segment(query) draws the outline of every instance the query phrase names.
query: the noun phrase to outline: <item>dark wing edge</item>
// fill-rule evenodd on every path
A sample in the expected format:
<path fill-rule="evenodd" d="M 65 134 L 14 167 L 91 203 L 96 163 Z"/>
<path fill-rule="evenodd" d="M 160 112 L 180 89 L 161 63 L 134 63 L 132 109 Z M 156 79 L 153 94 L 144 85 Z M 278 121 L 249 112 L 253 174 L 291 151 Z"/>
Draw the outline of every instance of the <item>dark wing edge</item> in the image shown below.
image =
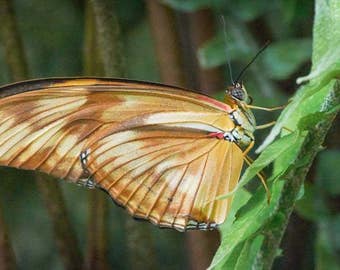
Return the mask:
<path fill-rule="evenodd" d="M 207 230 L 214 229 L 225 220 L 232 198 L 221 200 L 214 200 L 218 196 L 223 195 L 234 189 L 239 177 L 243 162 L 241 157 L 242 151 L 234 144 L 223 140 L 213 139 L 183 132 L 178 133 L 170 132 L 165 133 L 153 131 L 144 131 L 134 134 L 117 133 L 112 135 L 110 141 L 119 141 L 119 144 L 102 145 L 96 149 L 89 149 L 88 164 L 88 169 L 94 182 L 108 193 L 118 205 L 125 207 L 131 215 L 139 219 L 145 219 L 160 227 L 174 228 L 180 231 L 194 229 Z M 127 137 L 126 142 L 121 142 L 120 137 Z M 238 158 L 237 162 L 233 162 L 233 158 Z M 123 148 L 130 149 L 127 153 Z M 109 151 L 111 155 L 106 155 Z"/>

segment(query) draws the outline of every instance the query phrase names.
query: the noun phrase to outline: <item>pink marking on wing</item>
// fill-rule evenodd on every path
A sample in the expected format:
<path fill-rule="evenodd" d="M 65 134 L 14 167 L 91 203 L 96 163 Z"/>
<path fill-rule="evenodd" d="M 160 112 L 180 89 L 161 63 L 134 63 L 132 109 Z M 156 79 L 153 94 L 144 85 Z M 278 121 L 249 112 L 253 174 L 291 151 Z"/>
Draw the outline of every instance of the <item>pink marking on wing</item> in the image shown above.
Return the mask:
<path fill-rule="evenodd" d="M 231 112 L 232 110 L 232 108 L 228 105 L 224 103 L 214 99 L 207 96 L 202 96 L 204 95 L 200 96 L 199 95 L 199 99 L 203 101 L 205 101 L 223 110 L 227 112 Z"/>
<path fill-rule="evenodd" d="M 208 136 L 213 138 L 224 139 L 224 135 L 223 132 L 211 132 L 213 133 L 209 133 Z"/>

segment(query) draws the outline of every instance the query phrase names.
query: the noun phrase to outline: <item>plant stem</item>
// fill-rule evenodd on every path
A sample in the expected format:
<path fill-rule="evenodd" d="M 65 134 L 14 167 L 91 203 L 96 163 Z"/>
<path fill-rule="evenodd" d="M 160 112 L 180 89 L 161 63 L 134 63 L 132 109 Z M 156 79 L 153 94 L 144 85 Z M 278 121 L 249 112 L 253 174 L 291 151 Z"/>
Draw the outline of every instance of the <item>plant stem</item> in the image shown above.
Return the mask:
<path fill-rule="evenodd" d="M 169 8 L 157 1 L 151 0 L 146 1 L 148 13 L 148 17 L 153 36 L 159 69 L 161 76 L 162 82 L 173 85 L 177 85 L 182 87 L 186 86 L 185 70 L 183 65 L 179 35 L 176 26 L 176 22 L 175 13 Z"/>
<path fill-rule="evenodd" d="M 124 71 L 122 45 L 121 41 L 119 40 L 120 36 L 120 31 L 119 27 L 118 20 L 115 14 L 115 1 L 103 0 L 90 0 L 91 5 L 94 18 L 95 27 L 96 35 L 95 34 L 98 52 L 105 76 L 113 77 L 114 76 L 124 76 Z"/>
<path fill-rule="evenodd" d="M 41 191 L 47 208 L 52 222 L 57 243 L 58 248 L 64 262 L 65 269 L 80 269 L 79 262 L 81 259 L 81 254 L 77 244 L 77 242 L 68 218 L 62 194 L 59 185 L 55 182 L 50 182 L 45 175 L 41 175 L 37 173 L 36 178 L 37 184 Z M 10 71 L 11 77 L 15 80 L 23 80 L 29 77 L 28 67 L 19 33 L 16 24 L 14 11 L 9 0 L 0 0 L 0 23 L 2 38 L 6 52 L 6 58 Z"/>
<path fill-rule="evenodd" d="M 14 23 L 15 23 L 13 11 L 12 7 L 10 2 L 6 0 L 0 0 L 0 28 L 1 40 L 7 52 L 5 53 L 9 68 L 16 74 L 26 73 L 26 71 L 19 68 L 17 69 L 16 59 L 15 55 L 23 51 L 22 50 L 14 47 L 17 43 L 13 41 L 20 39 L 18 36 L 14 38 L 14 35 L 11 35 L 12 31 L 11 30 L 16 28 Z M 2 208 L 0 208 L 0 265 L 0 269 L 4 269 L 8 270 L 16 268 L 16 262 L 12 247 L 10 242 L 6 225 L 2 215 Z M 13 51 L 8 48 L 13 47 Z M 21 47 L 21 41 L 20 44 Z"/>
<path fill-rule="evenodd" d="M 53 225 L 56 242 L 58 248 L 62 259 L 64 264 L 65 269 L 71 270 L 81 269 L 81 266 L 79 262 L 81 262 L 81 255 L 76 238 L 69 219 L 63 197 L 57 180 L 41 174 L 36 174 L 37 184 L 39 190 L 43 198 L 51 220 Z"/>
<path fill-rule="evenodd" d="M 276 213 L 263 230 L 263 234 L 265 235 L 265 240 L 261 250 L 260 255 L 262 258 L 262 269 L 270 269 L 276 256 L 279 246 L 290 216 L 292 212 L 300 190 L 304 182 L 307 173 L 316 155 L 320 150 L 326 135 L 332 124 L 332 123 L 336 116 L 336 111 L 330 115 L 312 130 L 309 133 L 308 138 L 303 145 L 297 160 L 305 160 L 304 164 L 300 166 L 291 168 L 288 172 L 285 178 L 285 183 L 279 203 L 278 209 Z M 333 90 L 332 100 L 329 100 L 329 105 L 330 107 L 340 103 L 340 82 L 336 81 L 333 86 L 332 92 Z"/>
<path fill-rule="evenodd" d="M 0 258 L 0 269 L 7 270 L 12 270 L 16 269 L 16 267 L 15 256 L 11 246 L 7 228 L 6 224 L 4 222 L 2 214 L 2 209 L 0 206 Z"/>
<path fill-rule="evenodd" d="M 27 79 L 28 71 L 27 63 L 25 57 L 21 38 L 17 28 L 14 11 L 12 5 L 12 1 L 6 0 L 0 0 L 0 32 L 3 45 L 5 49 L 6 60 L 9 68 L 10 74 L 12 80 L 17 81 Z"/>
<path fill-rule="evenodd" d="M 216 33 L 215 28 L 215 20 L 214 15 L 209 9 L 203 9 L 189 14 L 188 18 L 189 20 L 189 34 L 193 49 L 193 61 L 195 62 L 197 78 L 196 77 L 197 83 L 197 90 L 205 94 L 212 95 L 216 94 L 218 91 L 222 91 L 226 87 L 224 84 L 224 79 L 222 75 L 221 68 L 219 67 L 204 69 L 200 66 L 197 55 L 197 52 L 202 45 L 214 37 Z"/>
<path fill-rule="evenodd" d="M 115 12 L 115 7 L 113 1 L 103 0 L 92 0 L 87 2 L 86 11 L 84 69 L 84 73 L 91 76 L 122 77 L 124 72 L 123 66 L 122 47 L 120 39 L 120 33 L 118 21 Z M 85 269 L 109 269 L 108 254 L 108 234 L 107 221 L 108 217 L 107 213 L 108 207 L 106 199 L 107 195 L 100 191 L 95 190 L 90 193 L 90 198 L 88 230 L 88 239 L 87 254 L 85 264 Z"/>

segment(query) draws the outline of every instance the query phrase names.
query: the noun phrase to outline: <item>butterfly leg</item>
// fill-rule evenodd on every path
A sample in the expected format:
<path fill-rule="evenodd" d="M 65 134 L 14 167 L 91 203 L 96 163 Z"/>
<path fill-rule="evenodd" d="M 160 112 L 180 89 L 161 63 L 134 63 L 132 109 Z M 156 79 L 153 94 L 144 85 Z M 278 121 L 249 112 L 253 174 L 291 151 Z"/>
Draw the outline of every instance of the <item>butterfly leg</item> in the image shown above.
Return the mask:
<path fill-rule="evenodd" d="M 92 177 L 90 172 L 87 166 L 88 160 L 89 155 L 90 153 L 89 149 L 85 149 L 87 150 L 81 152 L 79 156 L 81 164 L 83 171 L 83 177 L 80 178 L 77 182 L 78 185 L 84 186 L 88 188 L 95 188 L 96 186 L 96 184 Z"/>
<path fill-rule="evenodd" d="M 276 121 L 273 121 L 265 124 L 259 125 L 256 126 L 256 130 L 263 129 L 270 127 L 274 125 L 275 125 Z"/>
<path fill-rule="evenodd" d="M 255 109 L 259 110 L 270 111 L 281 110 L 285 108 L 287 106 L 285 105 L 274 107 L 269 108 L 265 107 L 250 105 L 248 103 L 247 107 L 251 109 Z"/>
<path fill-rule="evenodd" d="M 267 199 L 269 205 L 271 198 L 271 196 L 270 191 L 267 185 L 265 176 L 260 172 L 258 173 L 257 174 L 258 178 L 259 178 L 263 185 L 267 194 Z M 244 159 L 248 165 L 249 167 L 253 162 L 253 161 L 249 156 L 245 156 Z"/>
<path fill-rule="evenodd" d="M 253 147 L 255 143 L 256 142 L 252 141 L 251 142 L 244 151 L 243 154 L 243 156 L 247 156 L 247 155 L 249 152 Z"/>
<path fill-rule="evenodd" d="M 263 129 L 270 127 L 276 124 L 276 121 L 273 121 L 265 124 L 259 125 L 256 126 L 256 130 Z M 283 129 L 291 133 L 293 132 L 292 130 L 284 126 L 282 126 L 282 130 Z"/>

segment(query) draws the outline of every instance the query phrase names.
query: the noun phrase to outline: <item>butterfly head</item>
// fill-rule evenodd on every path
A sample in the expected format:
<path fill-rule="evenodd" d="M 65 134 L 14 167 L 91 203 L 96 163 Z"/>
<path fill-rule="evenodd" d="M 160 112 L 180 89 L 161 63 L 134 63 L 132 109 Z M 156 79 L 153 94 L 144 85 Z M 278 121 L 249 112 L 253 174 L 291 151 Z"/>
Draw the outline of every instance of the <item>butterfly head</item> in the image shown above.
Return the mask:
<path fill-rule="evenodd" d="M 252 100 L 250 96 L 248 94 L 243 84 L 238 82 L 237 82 L 230 86 L 228 87 L 226 91 L 226 101 L 228 102 L 232 101 L 238 103 L 240 103 L 251 104 Z"/>

